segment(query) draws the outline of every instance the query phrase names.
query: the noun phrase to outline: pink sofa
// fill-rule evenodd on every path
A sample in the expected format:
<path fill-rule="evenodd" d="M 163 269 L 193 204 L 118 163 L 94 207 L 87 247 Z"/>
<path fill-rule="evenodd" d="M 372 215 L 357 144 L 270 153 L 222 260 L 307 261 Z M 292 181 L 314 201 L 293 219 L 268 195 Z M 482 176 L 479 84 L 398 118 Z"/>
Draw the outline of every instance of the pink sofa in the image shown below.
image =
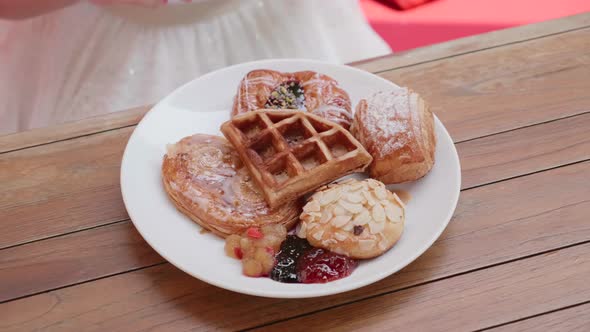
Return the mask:
<path fill-rule="evenodd" d="M 400 51 L 428 45 L 462 37 L 515 26 L 538 22 L 590 11 L 590 0 L 432 0 L 360 0 L 361 5 L 373 28 L 387 41 L 394 51 Z"/>

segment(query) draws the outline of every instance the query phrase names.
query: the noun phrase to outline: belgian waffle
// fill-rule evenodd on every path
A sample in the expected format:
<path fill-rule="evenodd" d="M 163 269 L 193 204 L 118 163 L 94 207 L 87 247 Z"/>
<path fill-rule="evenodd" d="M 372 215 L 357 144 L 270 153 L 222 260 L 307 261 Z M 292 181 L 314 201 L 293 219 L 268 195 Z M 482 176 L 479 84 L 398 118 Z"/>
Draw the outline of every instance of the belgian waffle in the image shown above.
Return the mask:
<path fill-rule="evenodd" d="M 254 180 L 261 190 L 267 203 L 273 208 L 302 196 L 325 184 L 352 172 L 364 170 L 372 161 L 372 157 L 350 133 L 339 125 L 307 112 L 288 110 L 274 110 L 264 109 L 237 115 L 221 126 L 221 131 L 239 153 L 240 157 L 251 173 Z"/>

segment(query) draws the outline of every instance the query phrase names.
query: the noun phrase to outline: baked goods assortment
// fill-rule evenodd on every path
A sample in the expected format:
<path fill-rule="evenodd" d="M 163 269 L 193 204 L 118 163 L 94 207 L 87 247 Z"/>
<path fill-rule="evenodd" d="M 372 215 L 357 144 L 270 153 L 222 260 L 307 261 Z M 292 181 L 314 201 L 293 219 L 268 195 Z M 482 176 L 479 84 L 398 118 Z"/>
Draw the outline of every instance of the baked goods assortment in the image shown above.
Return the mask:
<path fill-rule="evenodd" d="M 379 92 L 360 101 L 352 118 L 350 98 L 333 78 L 310 71 L 288 73 L 260 69 L 248 73 L 239 84 L 230 119 L 219 128 L 225 137 L 196 134 L 169 146 L 162 165 L 162 177 L 165 190 L 176 208 L 204 228 L 225 239 L 225 254 L 241 261 L 243 274 L 250 277 L 268 276 L 273 280 L 288 283 L 323 283 L 349 276 L 361 262 L 381 255 L 391 249 L 402 236 L 406 215 L 404 202 L 394 193 L 388 190 L 385 184 L 413 181 L 422 177 L 433 167 L 436 144 L 433 117 L 426 104 L 415 92 L 405 88 Z M 340 182 L 341 177 L 367 169 L 371 178 L 360 181 L 350 178 Z"/>
<path fill-rule="evenodd" d="M 429 172 L 434 164 L 434 155 L 436 144 L 433 115 L 425 101 L 416 93 L 407 88 L 401 88 L 390 91 L 379 92 L 360 101 L 356 108 L 352 131 L 355 136 L 374 158 L 369 168 L 370 176 L 387 184 L 398 183 L 417 180 Z"/>
<path fill-rule="evenodd" d="M 261 189 L 267 202 L 272 208 L 299 198 L 322 185 L 354 172 L 364 170 L 372 158 L 360 143 L 346 130 L 340 126 L 312 114 L 298 111 L 263 109 L 238 115 L 223 124 L 220 129 L 224 135 L 233 145 L 252 175 L 255 182 Z"/>

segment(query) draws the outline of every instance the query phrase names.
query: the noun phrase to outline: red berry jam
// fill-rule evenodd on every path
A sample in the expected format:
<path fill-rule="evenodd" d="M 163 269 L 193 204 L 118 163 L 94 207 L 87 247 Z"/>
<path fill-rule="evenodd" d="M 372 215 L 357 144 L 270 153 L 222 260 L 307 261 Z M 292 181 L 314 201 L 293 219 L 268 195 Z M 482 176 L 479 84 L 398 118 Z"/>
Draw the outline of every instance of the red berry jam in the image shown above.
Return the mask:
<path fill-rule="evenodd" d="M 323 283 L 349 276 L 357 265 L 356 261 L 345 256 L 336 254 L 326 250 L 312 247 L 306 240 L 290 234 L 285 241 L 281 244 L 280 252 L 276 255 L 276 263 L 270 274 L 271 279 L 285 283 Z"/>
<path fill-rule="evenodd" d="M 349 276 L 357 266 L 358 264 L 355 260 L 320 248 L 314 248 L 303 254 L 299 259 L 297 269 L 298 278 L 301 283 L 324 283 Z"/>

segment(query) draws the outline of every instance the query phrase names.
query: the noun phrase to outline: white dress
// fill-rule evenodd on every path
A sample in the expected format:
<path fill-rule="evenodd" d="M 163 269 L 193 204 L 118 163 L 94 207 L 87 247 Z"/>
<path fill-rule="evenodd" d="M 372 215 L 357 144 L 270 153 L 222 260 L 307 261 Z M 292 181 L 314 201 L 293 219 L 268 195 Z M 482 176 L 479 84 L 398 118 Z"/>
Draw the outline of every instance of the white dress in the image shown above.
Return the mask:
<path fill-rule="evenodd" d="M 369 26 L 355 0 L 219 0 L 187 5 L 170 5 L 155 9 L 136 7 L 101 7 L 82 2 L 62 10 L 24 21 L 0 21 L 0 134 L 8 133 L 70 121 L 156 102 L 180 85 L 204 73 L 233 64 L 264 58 L 309 58 L 342 63 L 388 54 L 390 49 Z"/>

